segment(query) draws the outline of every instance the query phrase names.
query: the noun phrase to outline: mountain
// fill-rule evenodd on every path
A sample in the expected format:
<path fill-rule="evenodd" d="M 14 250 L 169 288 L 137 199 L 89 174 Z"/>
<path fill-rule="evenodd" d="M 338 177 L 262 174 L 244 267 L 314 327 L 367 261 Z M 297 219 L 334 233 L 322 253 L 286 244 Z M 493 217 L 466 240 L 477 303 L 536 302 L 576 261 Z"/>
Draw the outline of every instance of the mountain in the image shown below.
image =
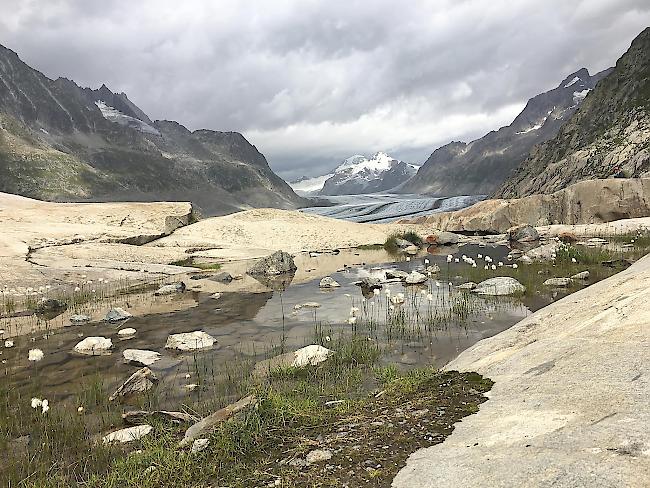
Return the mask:
<path fill-rule="evenodd" d="M 371 158 L 361 155 L 355 155 L 346 159 L 331 173 L 321 176 L 308 178 L 304 177 L 291 183 L 293 189 L 304 194 L 335 195 L 342 195 L 372 193 L 389 190 L 404 182 L 416 173 L 417 167 L 395 159 L 383 152 L 378 152 Z"/>
<path fill-rule="evenodd" d="M 295 208 L 305 203 L 285 182 L 271 171 L 264 156 L 239 133 L 204 130 L 191 131 L 174 121 L 153 121 L 123 93 L 115 94 L 104 85 L 98 89 L 82 88 L 66 78 L 52 80 L 22 62 L 16 53 L 0 45 L 0 191 L 57 201 L 158 200 L 192 200 L 205 214 L 221 214 L 252 207 Z"/>
<path fill-rule="evenodd" d="M 568 76 L 555 88 L 530 99 L 523 110 L 510 125 L 503 127 L 469 143 L 459 142 L 452 142 L 435 150 L 413 178 L 397 189 L 405 193 L 428 193 L 438 196 L 489 194 L 501 185 L 511 172 L 525 160 L 534 145 L 548 140 L 556 135 L 562 126 L 575 112 L 587 93 L 603 78 L 611 71 L 607 70 L 591 76 L 587 69 L 583 68 Z"/>
<path fill-rule="evenodd" d="M 586 97 L 580 108 L 552 139 L 534 148 L 529 156 L 522 164 L 494 194 L 498 197 L 519 197 L 536 193 L 550 193 L 582 180 L 610 177 L 615 174 L 636 177 L 650 175 L 650 28 L 646 28 L 632 43 L 628 51 L 618 60 L 612 73 L 600 82 Z"/>

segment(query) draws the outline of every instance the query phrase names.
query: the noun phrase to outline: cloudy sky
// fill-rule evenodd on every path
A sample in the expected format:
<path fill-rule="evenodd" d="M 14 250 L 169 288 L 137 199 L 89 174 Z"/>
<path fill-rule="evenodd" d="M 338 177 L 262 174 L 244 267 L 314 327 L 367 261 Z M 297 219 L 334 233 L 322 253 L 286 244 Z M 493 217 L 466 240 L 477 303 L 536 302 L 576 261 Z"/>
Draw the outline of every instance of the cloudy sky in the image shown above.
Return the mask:
<path fill-rule="evenodd" d="M 249 1 L 185 0 L 0 0 L 0 42 L 18 53 L 24 61 L 51 77 L 65 76 L 84 86 L 97 87 L 105 82 L 113 91 L 123 91 L 153 119 L 175 119 L 189 127 L 240 131 L 266 155 L 272 167 L 285 178 L 324 173 L 350 154 L 384 151 L 411 163 L 422 163 L 435 148 L 452 140 L 470 140 L 510 122 L 530 97 L 556 86 L 566 76 L 584 65 L 593 73 L 614 64 L 635 36 L 650 23 L 650 3 L 646 0 L 438 0 L 401 2 L 378 0 L 269 0 Z"/>

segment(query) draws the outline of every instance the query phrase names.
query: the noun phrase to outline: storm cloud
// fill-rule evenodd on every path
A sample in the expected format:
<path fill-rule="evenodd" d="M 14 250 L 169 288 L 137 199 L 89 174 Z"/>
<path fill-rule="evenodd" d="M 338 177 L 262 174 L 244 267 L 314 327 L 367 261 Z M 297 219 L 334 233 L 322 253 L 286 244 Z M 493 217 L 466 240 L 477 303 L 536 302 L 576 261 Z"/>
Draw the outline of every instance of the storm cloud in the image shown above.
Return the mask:
<path fill-rule="evenodd" d="M 383 151 L 412 163 L 422 163 L 435 148 L 452 140 L 470 140 L 510 122 L 530 97 L 556 86 L 565 76 L 584 66 L 594 73 L 614 64 L 635 36 L 650 23 L 650 5 L 647 0 L 519 1 L 492 0 L 369 1 L 307 0 L 249 1 L 105 0 L 0 0 L 0 43 L 16 51 L 24 61 L 53 78 L 64 76 L 85 87 L 105 84 L 114 91 L 124 92 L 153 119 L 174 119 L 192 129 L 203 128 L 240 131 L 266 155 L 272 167 L 286 178 L 322 173 L 350 154 Z"/>

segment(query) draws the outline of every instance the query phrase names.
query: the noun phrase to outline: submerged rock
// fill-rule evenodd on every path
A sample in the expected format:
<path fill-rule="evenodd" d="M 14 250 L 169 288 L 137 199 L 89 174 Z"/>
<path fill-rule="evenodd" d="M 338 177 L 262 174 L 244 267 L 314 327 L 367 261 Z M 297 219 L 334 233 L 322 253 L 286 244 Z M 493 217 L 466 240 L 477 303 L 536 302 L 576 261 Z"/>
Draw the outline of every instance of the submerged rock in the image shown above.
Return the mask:
<path fill-rule="evenodd" d="M 465 290 L 474 290 L 477 286 L 478 285 L 474 282 L 467 282 L 457 286 L 458 289 Z"/>
<path fill-rule="evenodd" d="M 567 287 L 571 285 L 573 281 L 571 278 L 561 277 L 559 278 L 550 278 L 545 281 L 544 281 L 543 285 L 547 286 L 560 287 Z"/>
<path fill-rule="evenodd" d="M 149 366 L 157 361 L 161 358 L 161 354 L 157 352 L 149 350 L 133 349 L 127 349 L 123 351 L 123 356 L 126 362 L 143 366 Z"/>
<path fill-rule="evenodd" d="M 526 289 L 522 284 L 515 279 L 510 277 L 496 277 L 484 281 L 478 284 L 472 291 L 480 295 L 498 296 L 524 293 Z"/>
<path fill-rule="evenodd" d="M 332 278 L 328 276 L 329 277 L 325 277 L 320 281 L 319 286 L 321 288 L 336 288 L 341 286 L 339 283 Z"/>
<path fill-rule="evenodd" d="M 262 259 L 253 265 L 247 272 L 250 275 L 258 275 L 271 276 L 289 273 L 294 273 L 297 269 L 293 257 L 288 253 L 280 250 L 267 257 Z"/>
<path fill-rule="evenodd" d="M 154 293 L 155 296 L 160 296 L 169 295 L 177 293 L 182 293 L 186 290 L 186 286 L 184 282 L 180 281 L 181 282 L 177 282 L 162 286 L 156 291 Z"/>
<path fill-rule="evenodd" d="M 91 355 L 110 354 L 113 345 L 111 339 L 103 337 L 86 337 L 74 346 L 73 350 L 78 353 L 86 355 Z"/>
<path fill-rule="evenodd" d="M 202 331 L 193 331 L 193 332 L 173 334 L 168 337 L 165 348 L 170 349 L 174 349 L 182 351 L 191 351 L 211 348 L 217 341 L 210 335 Z"/>
<path fill-rule="evenodd" d="M 406 284 L 414 285 L 415 284 L 421 284 L 427 281 L 428 280 L 427 276 L 416 271 L 412 271 L 406 278 L 405 280 Z"/>
<path fill-rule="evenodd" d="M 121 321 L 126 320 L 132 317 L 132 314 L 119 307 L 115 307 L 108 312 L 104 319 L 106 321 L 112 323 L 120 322 Z"/>
<path fill-rule="evenodd" d="M 533 242 L 539 240 L 539 235 L 537 231 L 533 226 L 526 224 L 520 225 L 509 228 L 507 231 L 508 240 L 516 242 Z"/>
<path fill-rule="evenodd" d="M 139 439 L 149 434 L 153 429 L 152 425 L 145 424 L 126 428 L 110 433 L 102 438 L 102 442 L 105 444 L 109 444 L 114 442 L 125 443 L 131 442 Z"/>
<path fill-rule="evenodd" d="M 441 231 L 436 231 L 428 236 L 427 236 L 425 240 L 427 244 L 435 246 L 441 246 L 457 244 L 459 241 L 458 235 L 451 232 Z"/>
<path fill-rule="evenodd" d="M 406 272 L 401 270 L 393 269 L 388 269 L 390 270 L 386 270 L 385 274 L 387 279 L 398 279 L 402 281 L 406 280 L 407 276 L 410 274 Z"/>
<path fill-rule="evenodd" d="M 129 396 L 134 394 L 146 392 L 152 388 L 155 382 L 157 382 L 157 378 L 153 372 L 147 367 L 143 367 L 131 375 L 125 382 L 121 384 L 113 394 L 109 398 L 109 402 L 121 397 Z"/>
<path fill-rule="evenodd" d="M 375 289 L 381 289 L 382 287 L 381 281 L 379 278 L 371 277 L 366 277 L 356 284 L 366 290 L 371 291 Z"/>

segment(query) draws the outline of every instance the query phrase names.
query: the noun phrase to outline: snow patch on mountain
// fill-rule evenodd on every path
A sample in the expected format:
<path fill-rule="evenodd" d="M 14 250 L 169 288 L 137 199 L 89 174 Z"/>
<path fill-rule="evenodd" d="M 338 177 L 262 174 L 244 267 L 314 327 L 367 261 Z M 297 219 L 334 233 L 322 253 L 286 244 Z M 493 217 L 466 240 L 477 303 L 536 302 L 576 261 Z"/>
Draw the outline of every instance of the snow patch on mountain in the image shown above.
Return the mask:
<path fill-rule="evenodd" d="M 567 88 L 580 81 L 582 80 L 580 78 L 576 76 L 568 83 L 564 85 L 564 88 Z"/>
<path fill-rule="evenodd" d="M 581 102 L 587 95 L 591 90 L 589 89 L 583 89 L 585 90 L 577 91 L 573 92 L 573 100 L 575 104 L 577 104 Z"/>
<path fill-rule="evenodd" d="M 117 123 L 124 126 L 130 127 L 144 133 L 160 136 L 161 135 L 159 131 L 150 125 L 136 118 L 126 115 L 115 108 L 108 105 L 103 100 L 98 100 L 94 103 L 99 109 L 104 118 L 114 123 Z"/>
<path fill-rule="evenodd" d="M 308 194 L 314 194 L 320 191 L 323 187 L 325 182 L 334 175 L 334 173 L 330 173 L 325 175 L 314 177 L 309 178 L 305 177 L 295 181 L 290 182 L 289 184 L 293 190 L 299 194 L 305 195 Z"/>

